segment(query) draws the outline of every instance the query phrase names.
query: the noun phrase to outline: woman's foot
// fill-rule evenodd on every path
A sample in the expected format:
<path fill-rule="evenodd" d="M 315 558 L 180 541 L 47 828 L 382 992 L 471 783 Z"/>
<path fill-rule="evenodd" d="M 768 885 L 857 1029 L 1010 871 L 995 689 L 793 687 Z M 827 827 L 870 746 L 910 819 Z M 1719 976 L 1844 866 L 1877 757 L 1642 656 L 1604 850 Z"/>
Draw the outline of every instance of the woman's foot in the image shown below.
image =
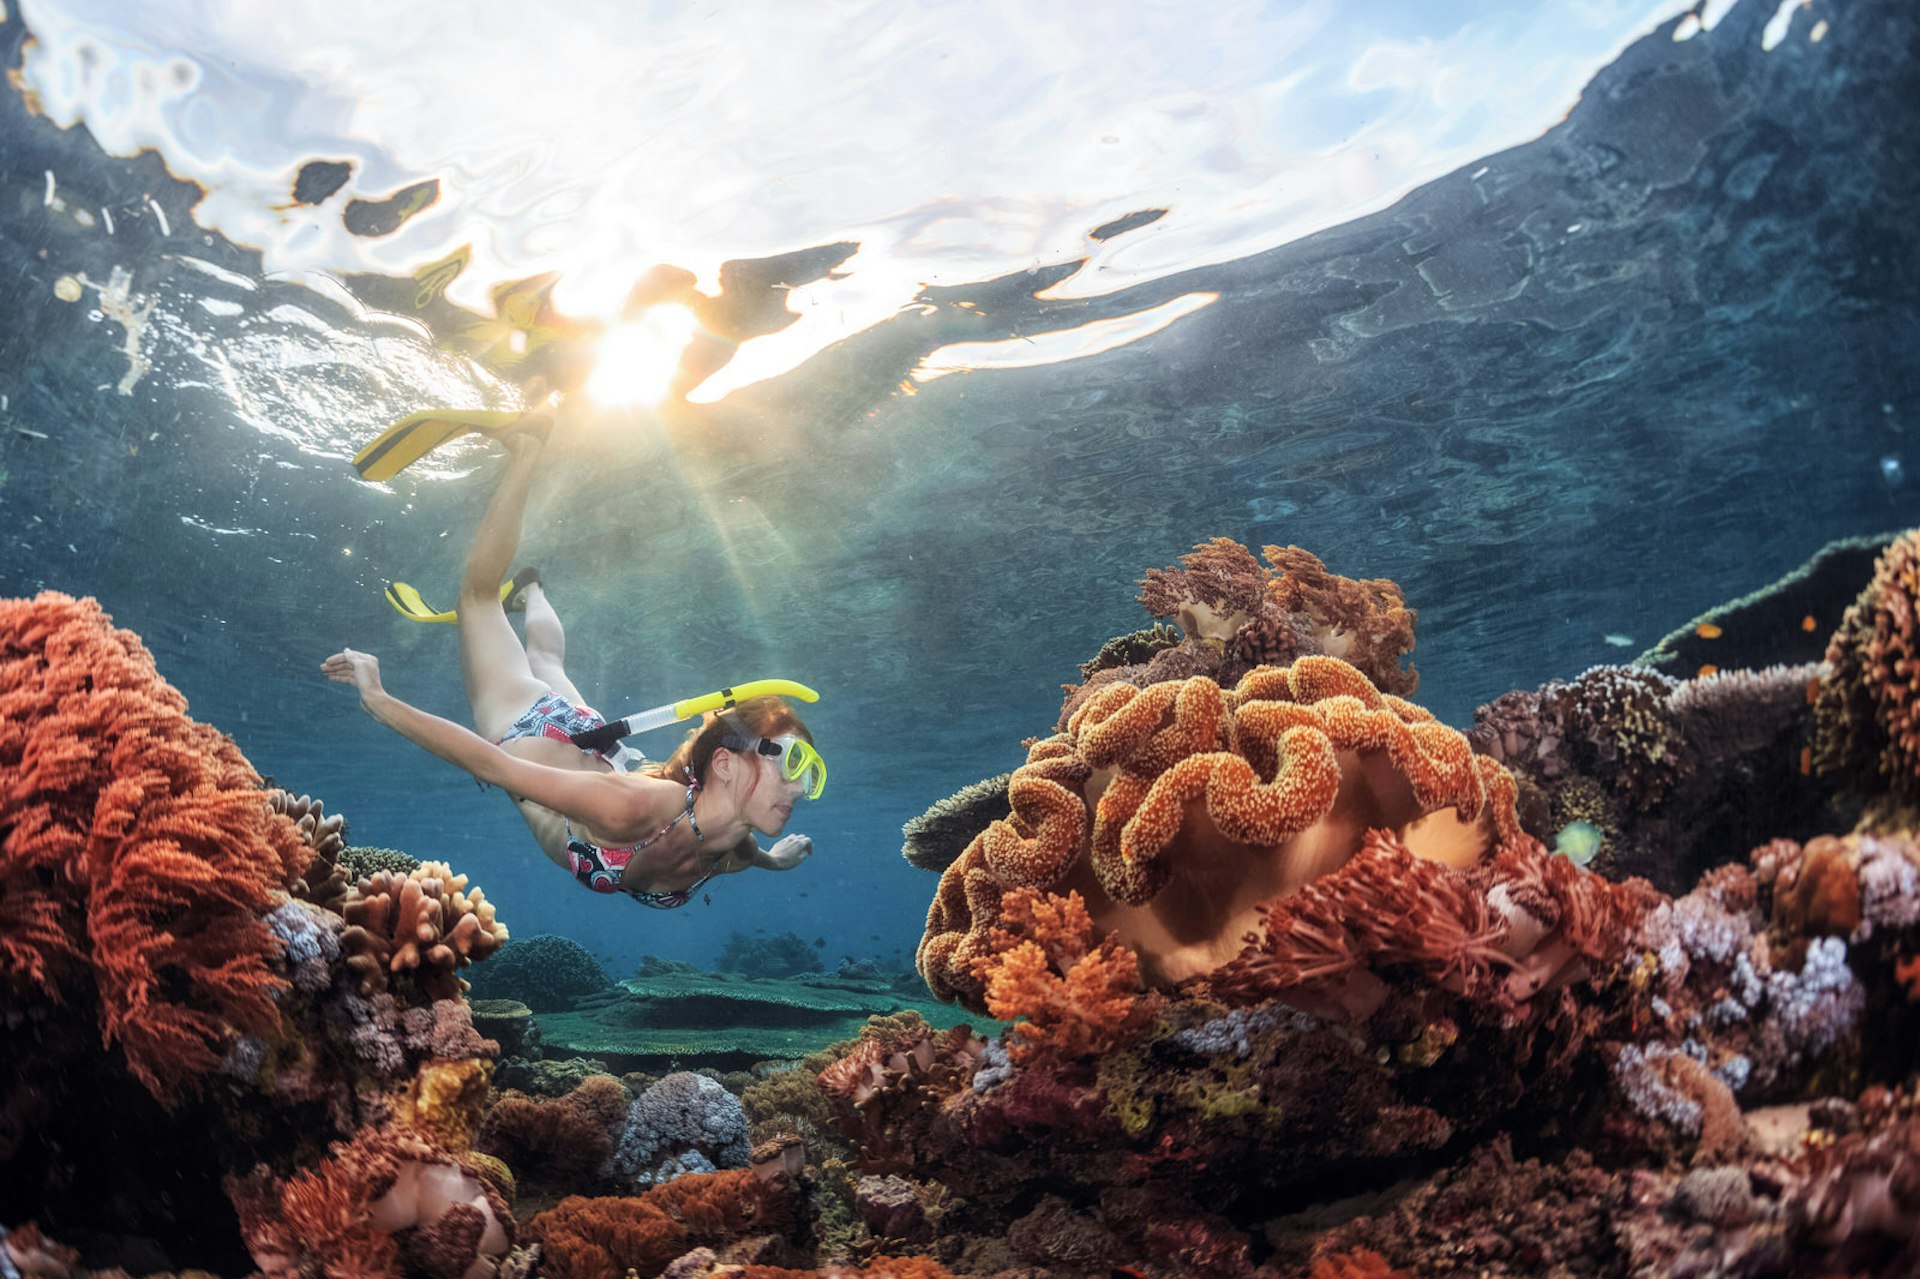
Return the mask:
<path fill-rule="evenodd" d="M 511 580 L 502 601 L 505 611 L 509 613 L 523 612 L 525 608 L 527 593 L 530 588 L 540 585 L 540 576 L 537 567 L 529 566 L 519 571 Z"/>
<path fill-rule="evenodd" d="M 495 439 L 512 455 L 518 456 L 524 452 L 537 452 L 548 442 L 555 423 L 555 414 L 550 406 L 542 406 L 528 412 L 512 424 L 493 433 Z"/>

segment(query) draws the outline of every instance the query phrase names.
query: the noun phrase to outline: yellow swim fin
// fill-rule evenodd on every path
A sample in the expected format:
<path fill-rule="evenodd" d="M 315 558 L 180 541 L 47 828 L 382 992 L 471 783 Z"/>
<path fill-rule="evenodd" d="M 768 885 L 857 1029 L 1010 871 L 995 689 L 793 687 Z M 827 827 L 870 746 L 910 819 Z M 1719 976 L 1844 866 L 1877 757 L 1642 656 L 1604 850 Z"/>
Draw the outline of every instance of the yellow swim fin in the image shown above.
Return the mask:
<path fill-rule="evenodd" d="M 377 482 L 389 480 L 405 468 L 442 445 L 472 433 L 493 435 L 520 422 L 527 415 L 525 410 L 467 410 L 433 409 L 411 414 L 395 422 L 354 456 L 353 465 L 364 479 Z"/>
<path fill-rule="evenodd" d="M 451 624 L 457 622 L 457 612 L 453 610 L 437 611 L 427 604 L 416 589 L 409 584 L 396 581 L 388 585 L 385 591 L 386 598 L 396 611 L 409 620 L 424 623 L 442 623 Z"/>
<path fill-rule="evenodd" d="M 452 624 L 458 622 L 457 610 L 438 611 L 428 605 L 416 588 L 407 583 L 396 581 L 386 586 L 385 597 L 394 609 L 409 620 L 422 623 Z M 523 606 L 513 602 L 512 597 L 519 593 L 528 585 L 538 583 L 538 570 L 529 566 L 500 587 L 500 599 L 510 612 L 520 611 Z"/>

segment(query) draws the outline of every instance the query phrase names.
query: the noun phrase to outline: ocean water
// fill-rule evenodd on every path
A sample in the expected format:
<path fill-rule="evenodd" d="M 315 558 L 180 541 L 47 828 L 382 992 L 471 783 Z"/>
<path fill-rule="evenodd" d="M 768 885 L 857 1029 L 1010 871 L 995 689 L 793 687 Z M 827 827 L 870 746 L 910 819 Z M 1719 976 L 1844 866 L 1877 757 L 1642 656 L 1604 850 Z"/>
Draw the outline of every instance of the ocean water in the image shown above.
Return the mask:
<path fill-rule="evenodd" d="M 353 841 L 447 859 L 483 886 L 515 933 L 565 932 L 625 972 L 645 954 L 709 963 L 734 932 L 795 932 L 840 955 L 909 965 L 935 880 L 900 860 L 900 825 L 964 784 L 1011 769 L 1104 640 L 1147 624 L 1135 583 L 1209 537 L 1305 546 L 1345 576 L 1393 578 L 1419 613 L 1419 702 L 1458 727 L 1497 694 L 1631 657 L 1677 626 L 1794 568 L 1830 539 L 1908 526 L 1920 515 L 1916 73 L 1913 13 L 1895 0 L 1741 1 L 1687 17 L 1677 4 L 1617 14 L 1506 129 L 1470 111 L 1373 139 L 1378 116 L 1421 112 L 1339 17 L 1311 10 L 1320 35 L 1264 67 L 1229 24 L 1276 22 L 1274 10 L 1222 10 L 1212 74 L 1231 103 L 1306 73 L 1351 90 L 1342 119 L 1240 111 L 1231 148 L 1195 151 L 1187 174 L 1085 161 L 1050 174 L 1042 137 L 1019 129 L 1081 64 L 1045 77 L 1048 31 L 975 75 L 1005 96 L 980 103 L 970 159 L 1005 192 L 936 200 L 909 109 L 868 145 L 900 149 L 898 207 L 781 229 L 763 215 L 802 186 L 853 187 L 827 137 L 776 130 L 729 161 L 728 193 L 642 200 L 626 152 L 659 139 L 636 125 L 592 135 L 658 242 L 568 272 L 617 293 L 648 260 L 712 267 L 854 242 L 844 298 L 825 277 L 792 294 L 804 332 L 763 361 L 752 343 L 669 430 L 650 408 L 611 410 L 552 450 L 523 542 L 568 624 L 572 677 L 602 709 L 638 709 L 753 677 L 797 678 L 823 693 L 807 717 L 833 771 L 826 797 L 794 818 L 818 853 L 792 875 L 749 873 L 711 885 L 711 903 L 663 913 L 584 894 L 538 854 L 507 802 L 373 724 L 317 666 L 343 644 L 378 653 L 393 692 L 450 718 L 465 716 L 451 630 L 403 622 L 381 599 L 394 578 L 445 601 L 502 458 L 481 442 L 453 446 L 386 486 L 359 482 L 347 459 L 386 422 L 421 406 L 513 403 L 514 391 L 447 351 L 386 301 L 406 276 L 473 231 L 476 284 L 558 264 L 583 184 L 558 172 L 542 204 L 540 157 L 408 170 L 405 147 L 341 152 L 353 102 L 320 121 L 296 88 L 327 57 L 276 69 L 281 94 L 245 95 L 259 66 L 167 48 L 112 6 L 30 4 L 0 25 L 14 87 L 0 97 L 0 592 L 92 595 L 154 650 L 162 673 L 274 780 L 348 817 Z M 1447 31 L 1408 26 L 1390 50 L 1441 105 L 1508 92 L 1537 19 L 1485 5 Z M 341 202 L 297 205 L 292 180 L 305 160 L 349 161 L 367 201 L 443 175 L 446 193 L 411 232 L 346 239 Z M 905 41 L 870 58 L 942 67 L 937 47 Z M 1133 211 L 1167 214 L 1100 240 L 1091 233 Z M 232 115 L 275 150 L 228 147 Z M 780 86 L 797 111 L 824 80 Z M 1205 115 L 1204 92 L 1161 111 Z M 1117 135 L 1126 95 L 1105 80 Z M 1275 194 L 1319 182 L 1317 204 Z"/>

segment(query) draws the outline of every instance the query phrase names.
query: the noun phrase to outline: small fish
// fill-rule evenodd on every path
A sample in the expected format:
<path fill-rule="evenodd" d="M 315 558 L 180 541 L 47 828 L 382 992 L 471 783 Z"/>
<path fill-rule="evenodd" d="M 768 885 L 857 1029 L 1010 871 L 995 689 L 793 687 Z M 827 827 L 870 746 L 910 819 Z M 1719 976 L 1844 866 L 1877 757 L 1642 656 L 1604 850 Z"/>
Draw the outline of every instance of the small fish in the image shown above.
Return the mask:
<path fill-rule="evenodd" d="M 1716 639 L 1722 636 L 1724 632 L 1721 627 L 1711 622 L 1701 622 L 1695 629 L 1695 634 L 1699 637 L 1705 639 Z"/>
<path fill-rule="evenodd" d="M 1802 776 L 1809 776 L 1812 771 L 1812 755 L 1810 746 L 1803 746 L 1800 751 L 1799 770 Z"/>
<path fill-rule="evenodd" d="M 826 944 L 824 937 L 814 939 L 816 940 L 812 943 L 815 948 L 823 948 Z"/>
<path fill-rule="evenodd" d="M 1566 857 L 1576 865 L 1585 866 L 1591 862 L 1604 843 L 1604 834 L 1596 825 L 1586 821 L 1575 821 L 1567 824 L 1557 833 L 1554 852 Z"/>
<path fill-rule="evenodd" d="M 51 437 L 46 433 L 23 426 L 15 425 L 13 429 L 17 434 L 30 439 L 45 440 Z"/>
<path fill-rule="evenodd" d="M 1616 647 L 1632 647 L 1635 642 L 1632 636 L 1617 632 L 1615 633 L 1608 633 L 1603 636 L 1605 644 Z"/>
<path fill-rule="evenodd" d="M 1818 701 L 1822 680 L 1817 676 L 1807 680 L 1805 691 L 1807 705 L 1815 705 Z"/>
<path fill-rule="evenodd" d="M 703 892 L 702 896 L 703 904 L 710 906 L 712 901 L 710 892 Z"/>
<path fill-rule="evenodd" d="M 1801 621 L 1800 627 L 1803 632 L 1811 633 L 1816 631 L 1818 623 L 1812 614 L 1806 614 Z"/>
<path fill-rule="evenodd" d="M 1703 664 L 1698 668 L 1697 677 L 1706 677 L 1714 675 L 1718 673 L 1719 669 L 1717 665 L 1709 664 Z"/>

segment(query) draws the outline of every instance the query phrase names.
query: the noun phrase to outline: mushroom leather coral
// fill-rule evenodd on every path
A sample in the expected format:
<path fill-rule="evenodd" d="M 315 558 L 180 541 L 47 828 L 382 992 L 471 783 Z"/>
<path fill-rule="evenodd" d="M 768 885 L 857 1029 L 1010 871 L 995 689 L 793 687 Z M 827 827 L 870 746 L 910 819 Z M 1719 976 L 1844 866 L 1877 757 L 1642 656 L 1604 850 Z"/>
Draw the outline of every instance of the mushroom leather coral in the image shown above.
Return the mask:
<path fill-rule="evenodd" d="M 361 1128 L 349 1141 L 338 1142 L 318 1165 L 279 1182 L 263 1168 L 228 1186 L 247 1245 L 261 1271 L 272 1277 L 319 1274 L 333 1276 L 424 1275 L 442 1279 L 493 1273 L 493 1265 L 513 1244 L 514 1224 L 503 1195 L 454 1156 L 406 1125 Z"/>
<path fill-rule="evenodd" d="M 49 592 L 32 599 L 0 601 L 0 991 L 62 1003 L 81 999 L 87 986 L 97 989 L 102 1038 L 119 1044 L 134 1075 L 163 1102 L 179 1099 L 193 1079 L 215 1068 L 238 1033 L 270 1034 L 280 1021 L 273 1001 L 286 985 L 272 968 L 282 948 L 260 917 L 306 865 L 308 852 L 293 823 L 270 810 L 258 776 L 229 738 L 187 717 L 185 698 L 162 680 L 137 635 L 115 628 L 96 602 Z"/>
<path fill-rule="evenodd" d="M 992 939 L 992 950 L 974 961 L 974 975 L 984 986 L 987 1009 L 1000 1021 L 1017 1021 L 1008 1040 L 1011 1058 L 1025 1063 L 1043 1054 L 1066 1059 L 1108 1053 L 1133 1041 L 1152 1019 L 1153 1006 L 1145 997 L 1134 953 L 1110 938 L 1094 943 L 1094 926 L 1078 893 L 1060 897 L 1023 888 L 1006 893 Z"/>
<path fill-rule="evenodd" d="M 1377 690 L 1358 669 L 1336 658 L 1313 655 L 1284 668 L 1258 667 L 1229 692 L 1203 676 L 1139 690 L 1120 682 L 1103 688 L 1074 714 L 1065 732 L 1035 744 L 1010 785 L 1010 817 L 991 823 L 944 873 L 929 912 L 919 967 L 934 993 L 986 1012 L 978 961 L 996 950 L 991 935 L 1005 890 L 1020 887 L 1079 892 L 1095 925 L 1137 951 L 1147 981 L 1168 985 L 1203 973 L 1235 956 L 1261 902 L 1297 889 L 1352 857 L 1368 828 L 1392 830 L 1422 856 L 1466 866 L 1520 833 L 1512 777 L 1494 761 L 1474 756 L 1465 738 L 1413 704 Z"/>
<path fill-rule="evenodd" d="M 467 889 L 468 877 L 454 874 L 445 863 L 427 862 L 408 874 L 379 871 L 354 887 L 342 911 L 349 925 L 340 938 L 351 970 L 358 976 L 362 995 L 385 991 L 393 975 L 414 973 L 421 988 L 434 999 L 456 998 L 461 990 L 458 968 L 491 955 L 509 937 L 505 925 L 500 923 L 480 888 Z"/>

